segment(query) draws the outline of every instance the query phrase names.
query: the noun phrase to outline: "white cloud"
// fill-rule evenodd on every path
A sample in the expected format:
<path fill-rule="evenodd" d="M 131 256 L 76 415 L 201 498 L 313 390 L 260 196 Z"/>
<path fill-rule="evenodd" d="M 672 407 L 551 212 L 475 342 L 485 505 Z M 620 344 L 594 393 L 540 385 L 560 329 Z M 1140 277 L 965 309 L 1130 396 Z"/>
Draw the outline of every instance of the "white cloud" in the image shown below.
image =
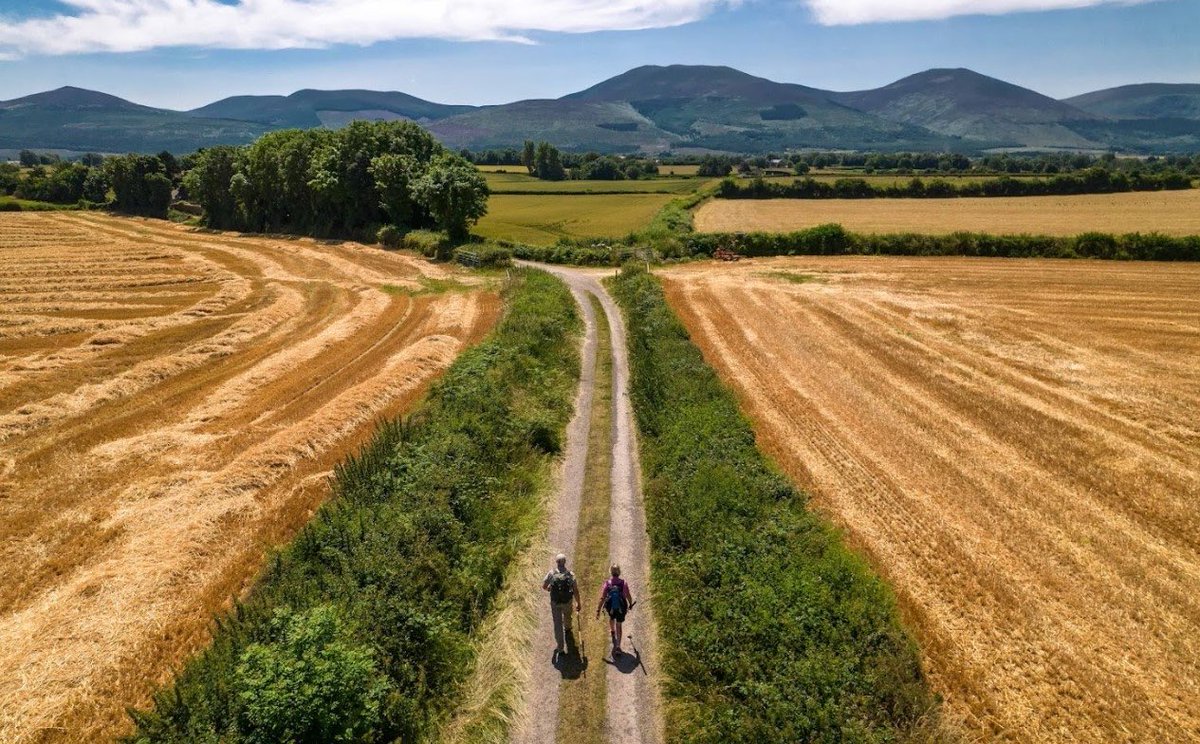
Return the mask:
<path fill-rule="evenodd" d="M 803 0 L 813 13 L 818 22 L 827 26 L 903 21 L 938 20 L 960 15 L 997 15 L 1009 13 L 1083 8 L 1108 4 L 1133 5 L 1154 0 Z"/>
<path fill-rule="evenodd" d="M 406 38 L 527 41 L 526 34 L 541 32 L 580 33 L 607 30 L 630 30 L 673 26 L 699 20 L 720 6 L 737 5 L 741 0 L 239 0 L 231 4 L 210 0 L 63 0 L 72 12 L 43 18 L 0 20 L 0 57 L 71 54 L 89 52 L 129 52 L 168 47 L 203 47 L 237 49 L 317 48 L 335 44 L 367 44 Z"/>

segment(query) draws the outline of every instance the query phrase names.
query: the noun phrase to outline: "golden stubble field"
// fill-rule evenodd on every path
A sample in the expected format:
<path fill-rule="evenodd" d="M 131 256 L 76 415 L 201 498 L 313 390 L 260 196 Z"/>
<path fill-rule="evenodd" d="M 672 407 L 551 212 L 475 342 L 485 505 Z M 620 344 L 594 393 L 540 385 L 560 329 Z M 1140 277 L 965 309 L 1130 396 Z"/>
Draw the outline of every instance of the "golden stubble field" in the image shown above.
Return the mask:
<path fill-rule="evenodd" d="M 984 197 L 929 199 L 810 200 L 802 199 L 737 200 L 711 199 L 696 212 L 695 227 L 701 232 L 784 232 L 836 222 L 853 232 L 870 233 L 912 232 L 942 234 L 962 231 L 1010 234 L 1074 235 L 1091 231 L 1112 233 L 1155 232 L 1176 236 L 1200 234 L 1200 189 L 1181 191 L 1033 197 Z"/>
<path fill-rule="evenodd" d="M 335 463 L 363 442 L 380 418 L 404 411 L 464 347 L 487 333 L 499 311 L 496 294 L 479 286 L 433 295 L 423 288 L 473 281 L 420 259 L 356 245 L 248 238 L 193 232 L 162 222 L 119 219 L 83 213 L 0 214 L 0 573 L 0 742 L 100 741 L 126 728 L 124 706 L 144 703 L 151 689 L 205 642 L 212 616 L 255 575 L 265 550 L 294 534 L 327 492 L 326 477 Z"/>
<path fill-rule="evenodd" d="M 733 265 L 698 264 L 665 271 L 668 298 L 709 360 L 736 390 L 766 449 L 889 580 L 919 641 L 935 688 L 945 696 L 948 714 L 979 739 L 1027 742 L 1200 742 L 1200 265 L 1030 260 L 853 258 L 752 260 Z"/>

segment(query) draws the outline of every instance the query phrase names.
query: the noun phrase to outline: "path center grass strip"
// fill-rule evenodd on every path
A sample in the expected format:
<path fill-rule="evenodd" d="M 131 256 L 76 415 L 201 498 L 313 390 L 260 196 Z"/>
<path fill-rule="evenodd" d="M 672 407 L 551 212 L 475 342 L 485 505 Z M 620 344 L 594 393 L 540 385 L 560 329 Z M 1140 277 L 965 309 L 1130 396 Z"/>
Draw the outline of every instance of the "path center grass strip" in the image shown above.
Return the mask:
<path fill-rule="evenodd" d="M 582 605 L 577 628 L 579 633 L 579 676 L 565 675 L 559 697 L 558 740 L 575 744 L 604 744 L 605 738 L 607 675 L 605 660 L 610 644 L 606 614 L 596 619 L 595 608 L 600 588 L 609 574 L 610 508 L 612 481 L 611 476 L 613 451 L 612 344 L 607 316 L 597 298 L 587 295 L 593 306 L 597 326 L 596 367 L 585 476 L 573 562 Z"/>
<path fill-rule="evenodd" d="M 667 740 L 694 742 L 898 741 L 930 738 L 937 707 L 921 673 L 916 646 L 900 625 L 892 594 L 861 559 L 848 550 L 835 530 L 805 508 L 805 497 L 771 467 L 755 445 L 754 435 L 730 391 L 724 387 L 668 307 L 659 283 L 642 269 L 630 267 L 613 282 L 614 294 L 625 311 L 630 349 L 633 400 L 639 425 L 648 525 L 652 546 L 653 587 L 663 650 Z"/>
<path fill-rule="evenodd" d="M 424 406 L 408 419 L 384 424 L 368 447 L 337 470 L 333 497 L 291 544 L 276 555 L 246 601 L 219 622 L 211 647 L 187 666 L 172 686 L 158 693 L 151 711 L 134 713 L 136 742 L 306 742 L 415 741 L 429 737 L 455 703 L 455 694 L 471 667 L 472 635 L 487 614 L 509 568 L 538 529 L 538 475 L 561 446 L 579 374 L 576 338 L 581 326 L 572 296 L 558 280 L 540 271 L 517 271 L 505 294 L 507 312 L 491 338 L 463 354 L 432 389 Z"/>

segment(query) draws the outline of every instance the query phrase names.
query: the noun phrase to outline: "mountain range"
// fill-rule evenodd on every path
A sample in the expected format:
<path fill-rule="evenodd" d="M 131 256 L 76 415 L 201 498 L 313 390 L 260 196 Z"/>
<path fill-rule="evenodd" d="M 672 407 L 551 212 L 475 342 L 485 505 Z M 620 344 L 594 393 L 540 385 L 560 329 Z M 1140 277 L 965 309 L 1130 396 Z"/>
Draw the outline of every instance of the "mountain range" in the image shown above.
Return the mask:
<path fill-rule="evenodd" d="M 214 144 L 242 144 L 276 128 L 340 127 L 355 119 L 418 121 L 452 148 L 486 149 L 519 146 L 524 139 L 547 140 L 565 149 L 609 152 L 716 151 L 755 153 L 793 149 L 922 150 L 973 152 L 1001 149 L 1056 150 L 1116 150 L 1137 153 L 1200 151 L 1200 85 L 1144 84 L 1108 89 L 1061 100 L 965 69 L 932 69 L 873 90 L 837 92 L 763 79 L 728 67 L 673 65 L 639 67 L 563 98 L 530 100 L 491 106 L 445 105 L 398 92 L 302 90 L 287 96 L 233 96 L 187 112 L 145 107 L 107 94 L 70 87 L 0 102 L 0 150 L 21 148 L 111 152 L 170 150 L 183 153 Z"/>

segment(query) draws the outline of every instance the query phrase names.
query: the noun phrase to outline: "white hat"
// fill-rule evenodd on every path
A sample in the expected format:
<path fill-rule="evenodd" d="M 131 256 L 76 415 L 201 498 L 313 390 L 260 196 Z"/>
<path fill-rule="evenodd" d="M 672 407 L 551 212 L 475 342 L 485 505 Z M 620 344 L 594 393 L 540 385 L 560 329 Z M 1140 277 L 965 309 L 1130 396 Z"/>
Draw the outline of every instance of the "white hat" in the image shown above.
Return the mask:
<path fill-rule="evenodd" d="M 565 554 L 559 553 L 556 557 L 556 563 L 562 564 L 566 562 L 567 558 Z"/>

